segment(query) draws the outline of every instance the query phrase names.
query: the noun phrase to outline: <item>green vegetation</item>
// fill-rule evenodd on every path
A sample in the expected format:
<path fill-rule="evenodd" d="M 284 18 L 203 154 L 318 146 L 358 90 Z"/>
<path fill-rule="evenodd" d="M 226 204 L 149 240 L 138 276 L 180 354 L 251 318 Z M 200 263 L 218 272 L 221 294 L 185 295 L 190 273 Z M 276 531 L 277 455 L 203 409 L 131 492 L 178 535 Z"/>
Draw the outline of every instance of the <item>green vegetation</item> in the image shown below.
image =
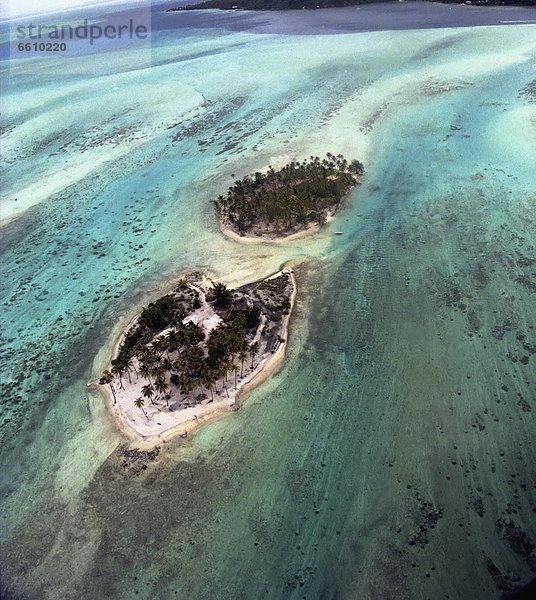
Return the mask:
<path fill-rule="evenodd" d="M 292 162 L 276 172 L 271 166 L 266 174 L 256 173 L 235 182 L 225 197 L 221 195 L 215 203 L 216 211 L 224 224 L 243 234 L 251 231 L 255 234 L 287 234 L 306 227 L 313 223 L 323 224 L 328 213 L 336 211 L 344 197 L 357 182 L 359 177 L 363 174 L 363 165 L 357 160 L 348 163 L 342 155 L 335 156 L 329 153 L 323 161 L 318 157 L 311 157 L 301 162 Z"/>
<path fill-rule="evenodd" d="M 293 286 L 290 273 L 285 271 L 274 278 L 233 290 L 221 283 L 214 283 L 207 290 L 199 273 L 188 274 L 173 291 L 147 306 L 127 332 L 111 364 L 111 369 L 104 372 L 99 384 L 110 386 L 115 403 L 118 390 L 114 383 L 124 390 L 127 378 L 129 384 L 137 384 L 140 395 L 133 404 L 148 418 L 145 408 L 147 400 L 154 405 L 165 400 L 165 409 L 173 410 L 170 399 L 179 399 L 174 405 L 182 408 L 194 405 L 209 398 L 213 401 L 217 383 L 228 397 L 227 385 L 229 374 L 233 375 L 235 388 L 238 376 L 243 377 L 245 369 L 253 369 L 255 359 L 261 354 L 273 352 L 282 341 L 279 322 L 282 314 L 288 314 Z"/>
<path fill-rule="evenodd" d="M 228 306 L 232 298 L 232 291 L 227 288 L 224 283 L 215 283 L 212 292 L 212 296 L 214 300 L 216 306 L 221 307 Z"/>
<path fill-rule="evenodd" d="M 393 2 L 399 0 L 208 0 L 206 1 L 173 9 L 169 11 L 207 9 L 224 9 L 261 10 L 288 10 L 311 9 L 341 7 L 388 2 Z M 471 0 L 438 0 L 431 0 L 429 1 L 454 4 L 470 4 L 480 6 L 534 6 L 534 0 Z"/>

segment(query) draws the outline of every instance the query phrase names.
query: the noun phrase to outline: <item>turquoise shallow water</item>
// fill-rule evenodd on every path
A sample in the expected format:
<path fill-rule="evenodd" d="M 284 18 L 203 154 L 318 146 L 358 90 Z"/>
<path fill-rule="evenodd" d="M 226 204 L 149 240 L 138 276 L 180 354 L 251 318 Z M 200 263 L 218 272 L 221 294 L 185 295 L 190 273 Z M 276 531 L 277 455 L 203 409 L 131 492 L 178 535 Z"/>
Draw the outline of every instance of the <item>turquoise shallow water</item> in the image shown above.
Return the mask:
<path fill-rule="evenodd" d="M 53 63 L 10 65 L 11 99 L 4 117 L 5 202 L 2 214 L 18 213 L 2 230 L 2 408 L 0 589 L 7 598 L 495 598 L 531 578 L 536 568 L 534 420 L 534 265 L 536 133 L 534 103 L 519 91 L 534 79 L 534 27 L 508 27 L 300 37 L 189 29 L 156 37 L 151 69 L 133 70 L 127 59 L 107 75 L 84 78 L 84 56 L 71 66 L 59 93 Z M 122 325 L 184 268 L 204 267 L 233 283 L 269 274 L 287 259 L 307 257 L 298 270 L 300 290 L 284 371 L 253 393 L 241 411 L 202 429 L 193 441 L 169 444 L 141 477 L 121 465 L 121 441 L 98 398 L 86 394 L 85 383 L 99 372 Z M 334 149 L 366 162 L 367 178 L 335 222 L 317 237 L 275 247 L 237 245 L 219 236 L 208 200 L 226 189 L 235 174 Z M 65 173 L 70 186 L 57 193 L 40 169 Z M 43 199 L 25 210 L 13 206 L 38 197 L 25 186 L 39 181 Z"/>

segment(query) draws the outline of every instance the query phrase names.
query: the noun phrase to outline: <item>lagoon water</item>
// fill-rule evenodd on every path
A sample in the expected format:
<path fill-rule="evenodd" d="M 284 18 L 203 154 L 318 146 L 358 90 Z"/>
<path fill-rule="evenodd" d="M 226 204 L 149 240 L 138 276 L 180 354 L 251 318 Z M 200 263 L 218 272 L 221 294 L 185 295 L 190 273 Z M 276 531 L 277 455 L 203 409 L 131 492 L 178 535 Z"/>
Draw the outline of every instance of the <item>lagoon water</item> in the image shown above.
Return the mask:
<path fill-rule="evenodd" d="M 3 227 L 0 233 L 2 304 L 0 595 L 10 599 L 206 599 L 498 598 L 532 579 L 536 570 L 535 371 L 536 111 L 534 90 L 536 45 L 534 26 L 433 29 L 389 32 L 292 34 L 254 31 L 239 13 L 208 21 L 156 14 L 150 57 L 144 48 L 71 57 L 3 61 L 9 92 L 2 105 Z M 99 374 L 123 325 L 185 268 L 205 268 L 232 284 L 268 275 L 288 259 L 296 259 L 300 291 L 290 333 L 286 366 L 276 377 L 253 392 L 240 411 L 203 428 L 192 440 L 168 443 L 140 476 L 122 464 L 123 443 L 99 398 L 86 393 L 86 382 Z M 227 189 L 233 176 L 329 150 L 365 162 L 367 177 L 335 221 L 314 237 L 280 245 L 239 245 L 220 236 L 209 201 Z"/>

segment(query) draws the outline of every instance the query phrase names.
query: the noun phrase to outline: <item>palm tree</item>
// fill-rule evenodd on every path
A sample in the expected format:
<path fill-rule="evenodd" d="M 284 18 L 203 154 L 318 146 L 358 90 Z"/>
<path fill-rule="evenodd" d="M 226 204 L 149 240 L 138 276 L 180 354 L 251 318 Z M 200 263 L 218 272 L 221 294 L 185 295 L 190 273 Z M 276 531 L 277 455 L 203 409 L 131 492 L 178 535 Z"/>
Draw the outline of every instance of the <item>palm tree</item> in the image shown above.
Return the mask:
<path fill-rule="evenodd" d="M 162 361 L 161 365 L 164 373 L 167 372 L 171 371 L 173 367 L 173 363 L 170 359 L 166 358 L 165 357 Z"/>
<path fill-rule="evenodd" d="M 155 390 L 162 395 L 164 395 L 168 388 L 169 387 L 167 382 L 166 381 L 163 376 L 159 376 L 155 378 L 154 388 Z M 166 397 L 166 401 L 168 408 L 169 406 L 169 400 L 167 396 Z"/>
<path fill-rule="evenodd" d="M 134 354 L 134 355 L 131 359 L 131 367 L 135 374 L 137 381 L 139 378 L 139 374 L 137 369 L 136 368 L 136 354 Z M 139 365 L 139 360 L 138 363 Z"/>
<path fill-rule="evenodd" d="M 202 327 L 190 321 L 184 328 L 181 333 L 182 337 L 182 342 L 188 346 L 194 345 L 204 340 L 205 336 Z"/>
<path fill-rule="evenodd" d="M 249 348 L 249 352 L 252 360 L 251 365 L 252 369 L 253 367 L 254 359 L 259 350 L 259 344 L 258 342 L 254 342 L 250 344 Z"/>
<path fill-rule="evenodd" d="M 115 405 L 117 402 L 117 400 L 114 388 L 112 383 L 113 381 L 113 377 L 112 373 L 108 370 L 105 370 L 99 382 L 102 385 L 108 384 L 112 393 L 114 401 L 113 404 Z"/>
<path fill-rule="evenodd" d="M 161 378 L 165 375 L 165 369 L 163 364 L 159 362 L 157 362 L 152 366 L 151 373 L 154 377 L 156 382 L 156 379 Z"/>
<path fill-rule="evenodd" d="M 152 398 L 154 394 L 154 389 L 153 385 L 151 383 L 144 385 L 141 390 L 142 394 L 144 398 L 147 398 L 152 402 L 150 403 L 155 404 L 152 399 Z"/>
<path fill-rule="evenodd" d="M 111 361 L 112 365 L 112 369 L 111 370 L 112 374 L 118 376 L 120 384 L 120 388 L 124 390 L 124 386 L 122 380 L 122 376 L 125 370 L 125 367 L 123 363 L 117 359 L 115 359 Z"/>
<path fill-rule="evenodd" d="M 241 362 L 240 377 L 243 377 L 243 370 L 244 362 L 247 358 L 249 354 L 247 347 L 246 347 L 239 351 L 238 356 Z"/>
<path fill-rule="evenodd" d="M 195 383 L 191 377 L 185 373 L 181 373 L 178 377 L 179 381 L 178 387 L 179 387 L 181 393 L 187 397 L 190 392 L 194 389 Z"/>
<path fill-rule="evenodd" d="M 150 385 L 152 385 L 151 379 L 150 374 L 151 376 L 152 369 L 150 365 L 144 360 L 142 360 L 139 367 L 139 371 L 142 376 L 143 377 L 147 379 L 148 379 Z"/>
<path fill-rule="evenodd" d="M 228 376 L 232 369 L 233 363 L 232 361 L 227 358 L 225 358 L 222 362 L 221 364 L 224 376 L 225 382 L 229 381 L 228 380 Z"/>
<path fill-rule="evenodd" d="M 227 398 L 229 398 L 229 395 L 227 385 L 226 386 L 227 377 L 228 371 L 229 373 L 230 364 L 228 361 L 224 360 L 219 365 L 217 371 L 218 376 L 222 378 L 222 383 L 226 393 Z"/>
<path fill-rule="evenodd" d="M 167 352 L 168 346 L 167 341 L 167 337 L 158 337 L 153 341 L 152 346 L 154 350 L 159 357 L 163 356 L 164 352 Z M 168 357 L 169 359 L 169 354 Z"/>
<path fill-rule="evenodd" d="M 212 402 L 214 399 L 214 385 L 216 382 L 218 377 L 214 371 L 207 368 L 202 376 L 202 382 L 205 387 L 210 390 Z"/>
<path fill-rule="evenodd" d="M 224 307 L 228 305 L 231 299 L 232 295 L 232 290 L 229 290 L 224 283 L 219 282 L 214 284 L 212 290 L 215 303 L 216 307 Z"/>
<path fill-rule="evenodd" d="M 123 362 L 125 370 L 128 376 L 128 379 L 130 384 L 132 383 L 131 378 L 131 371 L 133 368 L 133 360 L 131 356 L 126 356 L 128 357 L 125 357 Z"/>
<path fill-rule="evenodd" d="M 233 373 L 234 371 L 234 388 L 236 391 L 237 387 L 237 374 L 240 369 L 239 368 L 237 364 L 232 363 L 231 370 Z"/>
<path fill-rule="evenodd" d="M 138 397 L 134 402 L 135 406 L 140 409 L 141 409 L 146 418 L 148 419 L 148 416 L 144 408 L 145 401 L 144 400 L 142 397 Z"/>
<path fill-rule="evenodd" d="M 173 352 L 178 350 L 182 344 L 182 333 L 175 329 L 171 329 L 168 333 L 166 337 L 168 348 L 168 352 Z"/>

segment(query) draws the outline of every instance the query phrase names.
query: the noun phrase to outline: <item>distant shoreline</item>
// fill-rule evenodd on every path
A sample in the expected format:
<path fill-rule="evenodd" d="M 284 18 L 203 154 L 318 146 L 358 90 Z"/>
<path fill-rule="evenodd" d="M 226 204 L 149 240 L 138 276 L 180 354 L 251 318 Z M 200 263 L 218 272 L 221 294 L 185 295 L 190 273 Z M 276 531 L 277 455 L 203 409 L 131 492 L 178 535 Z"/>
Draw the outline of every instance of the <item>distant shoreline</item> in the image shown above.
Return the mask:
<path fill-rule="evenodd" d="M 323 9 L 364 7 L 377 4 L 404 4 L 406 0 L 205 0 L 200 2 L 191 3 L 166 10 L 166 12 L 175 12 L 195 10 L 231 10 L 273 12 L 296 10 L 314 11 Z M 502 0 L 421 0 L 426 3 L 474 7 L 504 8 L 515 7 L 529 8 L 534 7 L 533 0 L 519 0 L 512 2 L 506 2 Z"/>
<path fill-rule="evenodd" d="M 162 12 L 159 18 L 165 23 L 179 29 L 193 27 L 222 27 L 230 31 L 291 35 L 362 34 L 384 31 L 407 31 L 460 28 L 529 26 L 536 21 L 536 7 L 529 5 L 467 5 L 429 1 L 407 0 L 403 2 L 391 2 L 316 9 L 306 9 L 264 10 L 241 9 L 229 10 L 191 10 L 192 2 L 188 10 L 176 10 L 172 12 Z M 522 21 L 525 23 L 512 23 L 504 21 Z"/>

